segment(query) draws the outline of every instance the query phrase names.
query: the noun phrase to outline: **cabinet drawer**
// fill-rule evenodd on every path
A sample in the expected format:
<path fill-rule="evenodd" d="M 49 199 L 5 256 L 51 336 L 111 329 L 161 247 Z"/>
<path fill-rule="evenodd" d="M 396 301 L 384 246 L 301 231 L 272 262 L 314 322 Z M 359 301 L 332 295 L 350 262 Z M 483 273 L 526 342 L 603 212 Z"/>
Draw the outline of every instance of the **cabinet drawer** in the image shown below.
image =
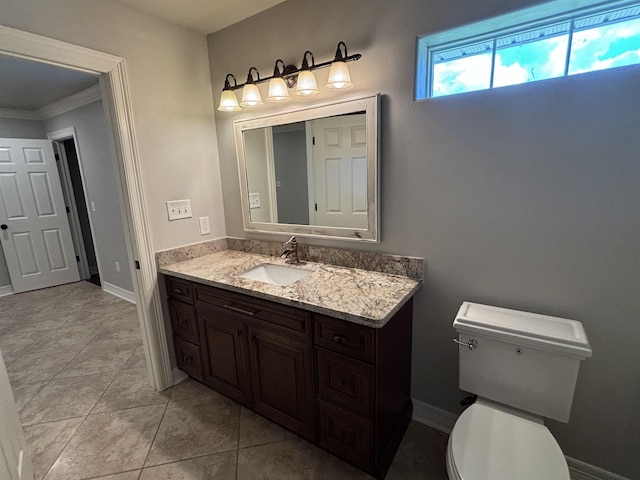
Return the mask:
<path fill-rule="evenodd" d="M 318 397 L 367 418 L 371 418 L 373 414 L 373 366 L 351 358 L 316 347 L 315 351 L 316 357 L 316 377 L 317 393 Z"/>
<path fill-rule="evenodd" d="M 174 335 L 182 338 L 196 345 L 200 345 L 199 329 L 196 321 L 194 307 L 171 299 L 168 302 L 168 306 Z"/>
<path fill-rule="evenodd" d="M 301 339 L 311 340 L 311 314 L 308 312 L 267 301 L 203 285 L 195 285 L 195 298 L 197 303 L 217 306 L 248 320 L 252 320 L 258 323 L 265 322 L 273 329 Z"/>
<path fill-rule="evenodd" d="M 173 277 L 166 277 L 166 282 L 167 292 L 169 297 L 186 303 L 193 304 L 193 290 L 191 282 Z"/>
<path fill-rule="evenodd" d="M 374 329 L 345 321 L 321 315 L 314 315 L 315 333 L 315 343 L 335 351 L 347 354 L 366 361 L 373 362 L 374 358 Z"/>
<path fill-rule="evenodd" d="M 350 462 L 368 471 L 372 470 L 373 452 L 373 423 L 344 410 L 318 399 L 319 433 L 320 437 L 319 444 L 330 451 Z"/>
<path fill-rule="evenodd" d="M 178 337 L 174 337 L 174 343 L 175 347 L 177 364 L 178 368 L 185 372 L 190 376 L 203 382 L 203 376 L 201 354 L 200 347 Z"/>

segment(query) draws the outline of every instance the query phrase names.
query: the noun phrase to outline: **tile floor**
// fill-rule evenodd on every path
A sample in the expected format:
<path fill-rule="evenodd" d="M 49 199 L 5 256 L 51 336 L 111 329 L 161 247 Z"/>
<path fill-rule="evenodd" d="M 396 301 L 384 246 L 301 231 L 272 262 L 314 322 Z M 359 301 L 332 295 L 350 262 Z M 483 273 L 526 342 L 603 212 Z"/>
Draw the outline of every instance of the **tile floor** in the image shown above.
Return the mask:
<path fill-rule="evenodd" d="M 37 480 L 107 479 L 112 480 L 228 480 L 287 479 L 344 480 L 372 478 L 342 461 L 194 381 L 188 380 L 164 392 L 155 392 L 149 385 L 134 306 L 107 293 L 91 283 L 81 282 L 72 284 L 0 298 L 0 344 L 33 458 Z M 387 477 L 391 480 L 410 479 L 446 480 L 445 455 L 447 436 L 426 426 L 412 422 Z"/>

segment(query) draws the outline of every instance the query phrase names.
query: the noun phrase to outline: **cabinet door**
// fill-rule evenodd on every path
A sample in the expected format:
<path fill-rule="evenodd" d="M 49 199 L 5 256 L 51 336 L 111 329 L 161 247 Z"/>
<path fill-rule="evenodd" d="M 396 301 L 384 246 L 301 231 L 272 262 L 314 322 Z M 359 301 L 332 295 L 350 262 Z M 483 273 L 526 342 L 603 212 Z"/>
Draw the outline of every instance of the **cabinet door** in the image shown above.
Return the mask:
<path fill-rule="evenodd" d="M 203 329 L 203 343 L 205 370 L 205 383 L 225 395 L 243 404 L 250 403 L 248 372 L 248 363 L 246 357 L 246 346 L 244 322 L 235 318 L 220 310 L 199 307 L 196 312 Z"/>
<path fill-rule="evenodd" d="M 316 436 L 314 408 L 313 375 L 311 344 L 283 336 L 265 329 L 249 326 L 249 340 L 254 397 L 254 409 L 269 418 L 301 436 L 314 441 Z"/>

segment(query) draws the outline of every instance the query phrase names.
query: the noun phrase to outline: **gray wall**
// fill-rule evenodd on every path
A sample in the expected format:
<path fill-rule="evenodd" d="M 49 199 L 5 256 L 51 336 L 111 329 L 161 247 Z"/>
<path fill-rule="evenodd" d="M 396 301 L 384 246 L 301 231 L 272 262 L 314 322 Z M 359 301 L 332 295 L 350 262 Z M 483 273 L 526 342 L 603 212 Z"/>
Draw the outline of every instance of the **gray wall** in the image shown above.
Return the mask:
<path fill-rule="evenodd" d="M 110 147 L 105 114 L 100 100 L 44 121 L 44 127 L 47 133 L 75 126 L 81 165 L 84 175 L 87 197 L 96 204 L 96 212 L 89 211 L 94 227 L 94 240 L 101 267 L 101 282 L 107 282 L 132 292 L 133 286 L 124 233 L 122 217 L 117 190 L 114 157 Z M 115 271 L 115 261 L 120 262 L 120 272 Z"/>
<path fill-rule="evenodd" d="M 479 2 L 471 0 L 350 0 L 291 0 L 208 37 L 213 85 L 216 104 L 227 73 L 241 75 L 253 64 L 267 76 L 276 58 L 299 65 L 303 51 L 310 48 L 318 62 L 332 59 L 337 41 L 346 41 L 350 53 L 361 52 L 364 58 L 349 65 L 356 87 L 344 97 L 381 92 L 381 208 L 382 242 L 378 245 L 363 245 L 358 248 L 421 256 L 426 260 L 425 283 L 415 298 L 413 368 L 413 396 L 420 400 L 457 413 L 462 392 L 457 389 L 457 348 L 450 343 L 455 332 L 450 325 L 461 302 L 467 300 L 582 320 L 592 343 L 594 357 L 582 363 L 570 423 L 547 422 L 567 455 L 630 478 L 640 478 L 640 457 L 632 446 L 640 423 L 636 399 L 640 397 L 639 303 L 640 267 L 640 123 L 639 66 L 418 102 L 413 101 L 415 36 L 436 32 L 537 3 L 533 0 Z M 216 113 L 217 128 L 228 235 L 244 237 L 231 121 L 283 109 L 266 105 L 260 112 Z M 326 91 L 311 101 L 294 100 L 297 106 L 336 99 L 340 95 Z M 326 69 L 318 72 L 318 85 L 326 80 Z M 325 242 L 329 244 L 355 247 L 352 243 Z"/>
<path fill-rule="evenodd" d="M 276 181 L 280 181 L 280 187 L 276 187 L 277 198 L 278 218 L 279 223 L 309 225 L 309 208 L 306 139 L 305 122 L 290 125 L 279 126 L 273 127 L 273 141 L 274 161 Z"/>
<path fill-rule="evenodd" d="M 0 117 L 0 138 L 22 138 L 41 139 L 46 138 L 42 123 L 38 121 L 7 118 Z"/>

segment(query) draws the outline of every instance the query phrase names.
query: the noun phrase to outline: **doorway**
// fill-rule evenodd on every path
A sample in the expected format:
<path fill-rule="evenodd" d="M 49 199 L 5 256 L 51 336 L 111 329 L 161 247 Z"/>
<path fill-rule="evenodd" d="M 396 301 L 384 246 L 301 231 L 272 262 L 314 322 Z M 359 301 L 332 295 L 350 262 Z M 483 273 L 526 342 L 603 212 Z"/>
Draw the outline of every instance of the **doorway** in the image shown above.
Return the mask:
<path fill-rule="evenodd" d="M 91 204 L 86 189 L 77 147 L 74 128 L 70 128 L 47 135 L 53 140 L 53 146 L 57 156 L 57 165 L 66 206 L 75 251 L 77 256 L 80 278 L 101 287 L 100 271 L 96 244 L 94 238 L 92 223 L 89 209 L 95 211 L 95 207 L 91 208 Z"/>

